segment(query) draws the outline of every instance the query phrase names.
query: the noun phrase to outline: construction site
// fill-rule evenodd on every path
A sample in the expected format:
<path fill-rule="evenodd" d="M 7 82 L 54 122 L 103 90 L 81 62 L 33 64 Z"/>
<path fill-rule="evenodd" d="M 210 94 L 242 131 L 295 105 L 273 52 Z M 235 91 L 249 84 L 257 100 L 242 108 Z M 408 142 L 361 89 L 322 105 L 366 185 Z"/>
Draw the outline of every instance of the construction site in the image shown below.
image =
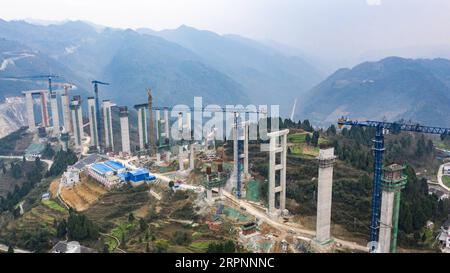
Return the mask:
<path fill-rule="evenodd" d="M 70 84 L 64 84 L 64 91 L 59 93 L 52 90 L 52 75 L 48 75 L 49 90 L 24 91 L 28 118 L 28 130 L 40 136 L 40 142 L 51 141 L 63 150 L 71 149 L 77 153 L 79 161 L 68 168 L 61 177 L 51 182 L 49 189 L 50 197 L 66 208 L 85 213 L 110 232 L 104 236 L 110 251 L 121 252 L 119 240 L 128 235 L 127 251 L 143 252 L 142 234 L 136 231 L 135 224 L 124 224 L 124 212 L 131 213 L 137 218 L 151 218 L 152 234 L 157 239 L 170 237 L 177 229 L 189 233 L 193 240 L 187 247 L 169 247 L 170 252 L 205 252 L 208 243 L 232 239 L 242 251 L 255 253 L 358 252 L 392 253 L 396 251 L 401 192 L 407 181 L 403 166 L 398 164 L 382 166 L 385 130 L 399 130 L 437 134 L 450 134 L 450 129 L 421 126 L 409 128 L 399 124 L 375 122 L 358 122 L 343 118 L 338 121 L 339 126 L 372 127 L 378 130 L 374 142 L 374 172 L 370 240 L 367 244 L 333 236 L 332 232 L 333 172 L 337 159 L 333 146 L 324 144 L 314 150 L 297 145 L 296 138 L 305 138 L 301 133 L 293 135 L 286 129 L 266 130 L 263 141 L 251 139 L 252 129 L 263 126 L 262 121 L 278 120 L 279 116 L 269 116 L 266 109 L 208 110 L 213 113 L 225 114 L 232 121 L 229 133 L 223 138 L 223 129 L 196 123 L 195 118 L 204 108 L 188 107 L 181 111 L 167 106 L 153 105 L 153 92 L 148 88 L 146 101 L 131 108 L 116 105 L 112 100 L 100 100 L 99 84 L 107 89 L 108 82 L 92 81 L 95 97 L 70 96 Z M 315 230 L 308 226 L 287 208 L 287 154 L 300 151 L 317 162 L 317 180 Z M 253 169 L 251 154 L 263 153 L 268 176 L 262 176 Z M 129 119 L 131 111 L 135 110 L 137 136 L 133 136 Z M 113 124 L 120 124 L 120 135 L 113 134 Z M 114 120 L 112 112 L 118 110 L 120 120 Z M 39 96 L 40 105 L 35 105 L 33 98 Z M 202 137 L 194 137 L 198 126 Z M 264 184 L 267 189 L 267 196 L 260 190 Z M 36 113 L 40 117 L 41 123 L 36 122 Z M 120 147 L 114 147 L 119 141 Z"/>

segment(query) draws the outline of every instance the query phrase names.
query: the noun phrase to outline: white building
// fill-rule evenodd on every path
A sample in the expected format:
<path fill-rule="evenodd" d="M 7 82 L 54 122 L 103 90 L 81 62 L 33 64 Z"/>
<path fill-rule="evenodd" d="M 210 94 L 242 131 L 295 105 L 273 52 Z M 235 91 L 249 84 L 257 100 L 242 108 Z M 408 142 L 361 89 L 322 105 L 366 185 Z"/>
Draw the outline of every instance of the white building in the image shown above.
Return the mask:
<path fill-rule="evenodd" d="M 450 165 L 445 165 L 443 168 L 443 175 L 450 175 Z"/>
<path fill-rule="evenodd" d="M 80 170 L 76 169 L 70 168 L 65 172 L 64 172 L 61 178 L 61 182 L 63 186 L 72 186 L 80 181 Z"/>
<path fill-rule="evenodd" d="M 446 222 L 445 222 L 441 228 L 441 230 L 438 240 L 441 246 L 442 251 L 445 252 L 450 252 L 450 215 L 449 217 Z"/>

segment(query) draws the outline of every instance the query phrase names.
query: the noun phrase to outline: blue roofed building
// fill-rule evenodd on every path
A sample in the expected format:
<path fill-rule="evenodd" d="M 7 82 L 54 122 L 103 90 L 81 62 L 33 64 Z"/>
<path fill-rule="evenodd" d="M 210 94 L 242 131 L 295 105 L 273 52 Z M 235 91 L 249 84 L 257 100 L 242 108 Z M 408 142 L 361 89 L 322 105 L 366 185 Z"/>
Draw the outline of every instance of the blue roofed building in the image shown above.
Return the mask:
<path fill-rule="evenodd" d="M 115 169 L 104 163 L 98 162 L 99 163 L 94 163 L 89 166 L 88 170 L 88 174 L 96 180 L 103 184 L 106 188 L 111 188 L 119 184 L 120 180 L 120 179 L 117 175 L 117 169 Z"/>
<path fill-rule="evenodd" d="M 118 175 L 121 179 L 124 182 L 128 182 L 133 186 L 137 186 L 142 184 L 146 182 L 152 181 L 156 179 L 156 177 L 150 173 L 148 169 L 142 168 L 141 168 L 131 171 L 127 171 Z"/>
<path fill-rule="evenodd" d="M 105 162 L 103 163 L 112 169 L 117 173 L 121 173 L 126 171 L 126 170 L 125 166 L 121 163 L 117 161 L 111 160 Z"/>

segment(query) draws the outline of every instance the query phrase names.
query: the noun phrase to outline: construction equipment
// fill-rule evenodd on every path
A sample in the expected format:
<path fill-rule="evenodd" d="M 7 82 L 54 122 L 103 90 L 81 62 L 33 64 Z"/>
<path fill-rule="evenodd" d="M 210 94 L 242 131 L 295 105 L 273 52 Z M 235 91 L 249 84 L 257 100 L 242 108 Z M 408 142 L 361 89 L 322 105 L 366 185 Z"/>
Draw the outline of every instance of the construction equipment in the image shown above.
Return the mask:
<path fill-rule="evenodd" d="M 344 126 L 354 126 L 375 128 L 375 138 L 373 139 L 374 161 L 373 191 L 372 194 L 372 210 L 370 232 L 370 252 L 374 252 L 376 249 L 376 244 L 379 240 L 380 217 L 381 203 L 381 190 L 382 168 L 384 149 L 385 151 L 384 142 L 384 131 L 387 130 L 394 132 L 398 132 L 402 131 L 424 133 L 429 134 L 450 135 L 450 128 L 423 126 L 419 124 L 394 123 L 377 121 L 362 121 L 352 120 L 343 117 L 338 120 L 338 127 L 341 128 Z"/>
<path fill-rule="evenodd" d="M 91 82 L 94 86 L 95 101 L 96 113 L 96 120 L 98 139 L 98 145 L 101 150 L 102 136 L 102 127 L 100 121 L 100 109 L 98 91 L 98 85 L 109 85 L 109 83 L 103 82 L 96 80 L 94 80 Z"/>
<path fill-rule="evenodd" d="M 59 78 L 60 76 L 53 74 L 46 74 L 42 75 L 36 75 L 28 76 L 12 77 L 8 77 L 4 79 L 25 79 L 31 80 L 48 79 L 48 89 L 51 95 L 52 91 L 52 78 Z"/>
<path fill-rule="evenodd" d="M 52 89 L 52 78 L 59 78 L 59 76 L 58 75 L 50 74 L 45 74 L 43 75 L 22 76 L 20 77 L 7 77 L 10 79 L 23 79 L 28 80 L 37 81 L 40 79 L 47 79 L 48 81 L 48 87 L 49 95 L 51 96 L 53 92 Z M 41 93 L 42 113 L 43 127 L 47 127 L 49 124 L 48 109 L 46 96 L 48 96 L 43 92 Z"/>

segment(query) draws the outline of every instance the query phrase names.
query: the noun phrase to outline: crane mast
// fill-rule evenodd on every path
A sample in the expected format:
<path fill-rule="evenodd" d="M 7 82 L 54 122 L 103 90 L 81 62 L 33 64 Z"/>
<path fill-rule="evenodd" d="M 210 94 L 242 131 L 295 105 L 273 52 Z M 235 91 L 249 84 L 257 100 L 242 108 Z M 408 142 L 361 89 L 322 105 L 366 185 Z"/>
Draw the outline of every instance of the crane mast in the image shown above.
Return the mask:
<path fill-rule="evenodd" d="M 376 251 L 376 245 L 375 243 L 379 241 L 380 220 L 381 200 L 381 182 L 383 159 L 383 155 L 385 150 L 384 143 L 384 130 L 390 130 L 394 132 L 398 132 L 402 131 L 424 133 L 431 134 L 450 135 L 450 128 L 425 126 L 418 124 L 397 123 L 377 121 L 362 121 L 352 120 L 343 117 L 337 120 L 339 128 L 346 126 L 354 126 L 375 128 L 375 138 L 373 139 L 374 163 L 373 188 L 372 197 L 372 208 L 370 231 L 371 252 Z"/>

